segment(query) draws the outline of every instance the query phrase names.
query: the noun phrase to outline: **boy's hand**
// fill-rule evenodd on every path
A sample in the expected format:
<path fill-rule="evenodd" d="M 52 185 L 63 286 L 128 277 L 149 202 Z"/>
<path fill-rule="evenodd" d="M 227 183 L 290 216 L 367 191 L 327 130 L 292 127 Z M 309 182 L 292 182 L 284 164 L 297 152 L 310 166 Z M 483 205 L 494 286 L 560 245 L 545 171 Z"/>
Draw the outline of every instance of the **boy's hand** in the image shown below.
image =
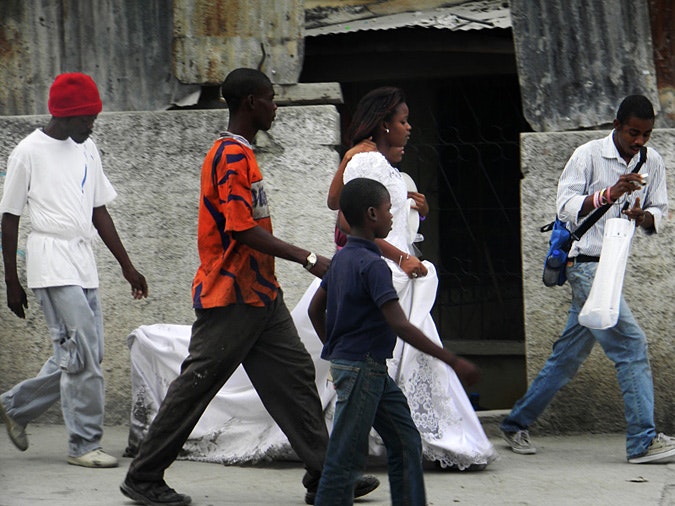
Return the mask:
<path fill-rule="evenodd" d="M 467 360 L 460 357 L 458 357 L 452 366 L 453 370 L 457 373 L 458 377 L 468 386 L 472 385 L 478 382 L 481 377 L 481 373 L 477 366 Z"/>

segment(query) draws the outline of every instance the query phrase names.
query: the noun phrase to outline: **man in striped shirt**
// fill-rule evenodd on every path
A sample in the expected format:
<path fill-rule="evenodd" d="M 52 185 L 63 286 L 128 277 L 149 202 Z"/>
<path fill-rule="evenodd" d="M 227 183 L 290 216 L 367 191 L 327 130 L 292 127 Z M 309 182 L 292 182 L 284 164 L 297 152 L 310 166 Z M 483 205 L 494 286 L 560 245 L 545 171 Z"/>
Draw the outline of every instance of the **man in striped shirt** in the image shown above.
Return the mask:
<path fill-rule="evenodd" d="M 500 426 L 504 438 L 514 452 L 521 454 L 535 454 L 537 449 L 530 442 L 528 428 L 545 409 L 559 389 L 571 380 L 597 341 L 616 366 L 618 380 L 624 399 L 627 428 L 627 460 L 633 464 L 664 462 L 675 456 L 675 439 L 656 433 L 654 419 L 654 393 L 646 338 L 622 296 L 618 322 L 614 327 L 602 330 L 587 328 L 579 324 L 578 316 L 589 294 L 598 264 L 606 219 L 624 217 L 631 220 L 647 234 L 656 234 L 667 211 L 667 196 L 664 161 L 654 149 L 648 148 L 646 161 L 638 173 L 631 173 L 639 159 L 639 151 L 648 141 L 653 129 L 655 116 L 651 102 L 641 94 L 625 97 L 619 107 L 612 132 L 604 138 L 591 141 L 577 148 L 567 163 L 559 180 L 557 200 L 558 217 L 567 223 L 570 230 L 575 230 L 594 209 L 606 203 L 613 203 L 609 211 L 576 242 L 570 250 L 566 273 L 572 289 L 572 302 L 566 327 L 553 347 L 553 351 L 540 373 Z"/>
<path fill-rule="evenodd" d="M 328 438 L 321 402 L 316 388 L 314 365 L 299 337 L 275 276 L 274 267 L 276 257 L 299 263 L 314 276 L 323 277 L 331 260 L 274 237 L 262 173 L 256 160 L 252 144 L 257 132 L 270 130 L 277 111 L 272 83 L 266 75 L 254 69 L 240 68 L 229 73 L 221 88 L 229 110 L 228 130 L 217 139 L 206 156 L 202 168 L 198 229 L 199 267 L 193 282 L 193 304 L 197 318 L 193 325 L 188 355 L 181 367 L 181 374 L 172 383 L 120 488 L 124 495 L 146 506 L 185 506 L 191 503 L 190 496 L 178 493 L 164 482 L 164 472 L 178 456 L 185 442 L 211 400 L 232 375 L 241 363 L 265 407 L 284 433 L 306 469 L 302 484 L 307 488 L 305 502 L 313 504 L 324 463 Z M 359 478 L 354 490 L 355 498 L 367 494 L 380 485 L 376 477 L 368 475 Z"/>

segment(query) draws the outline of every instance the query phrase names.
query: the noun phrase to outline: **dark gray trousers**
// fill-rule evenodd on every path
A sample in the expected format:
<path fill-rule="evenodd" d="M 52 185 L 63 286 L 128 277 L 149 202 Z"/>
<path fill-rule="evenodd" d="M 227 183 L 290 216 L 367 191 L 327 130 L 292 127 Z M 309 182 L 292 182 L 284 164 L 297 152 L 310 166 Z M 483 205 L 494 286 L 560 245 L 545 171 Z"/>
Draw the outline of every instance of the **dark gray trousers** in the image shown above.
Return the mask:
<path fill-rule="evenodd" d="M 280 293 L 269 307 L 257 307 L 242 305 L 196 310 L 197 318 L 193 325 L 188 355 L 181 367 L 181 374 L 172 382 L 128 472 L 130 478 L 141 481 L 157 481 L 162 479 L 165 470 L 174 460 L 210 402 L 241 363 L 266 408 L 288 438 L 293 449 L 306 466 L 305 485 L 314 488 L 322 471 L 328 440 L 328 435 L 322 409 L 315 382 L 315 371 L 311 357 L 300 340 L 291 316 Z"/>

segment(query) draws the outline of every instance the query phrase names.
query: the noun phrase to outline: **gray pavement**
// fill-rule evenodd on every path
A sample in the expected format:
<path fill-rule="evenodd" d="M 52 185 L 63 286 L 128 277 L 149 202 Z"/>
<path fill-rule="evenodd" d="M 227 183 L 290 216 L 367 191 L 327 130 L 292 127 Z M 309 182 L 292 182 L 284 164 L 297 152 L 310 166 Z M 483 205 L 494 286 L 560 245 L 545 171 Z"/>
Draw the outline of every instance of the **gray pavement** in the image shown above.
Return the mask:
<path fill-rule="evenodd" d="M 430 467 L 425 475 L 429 505 L 675 505 L 675 464 L 649 465 L 632 465 L 625 463 L 624 438 L 621 434 L 532 437 L 539 453 L 529 456 L 515 455 L 503 445 L 492 427 L 485 427 L 500 454 L 500 459 L 481 472 L 442 472 Z M 126 445 L 127 428 L 122 426 L 105 427 L 103 446 L 108 452 L 120 458 L 120 468 L 93 470 L 66 464 L 66 434 L 64 426 L 37 424 L 28 427 L 30 448 L 22 453 L 15 449 L 0 427 L 0 506 L 86 506 L 133 505 L 118 490 L 131 460 L 121 457 Z M 245 505 L 302 505 L 304 494 L 300 481 L 303 471 L 299 463 L 287 462 L 245 467 L 183 461 L 177 461 L 167 470 L 166 481 L 179 491 L 191 495 L 194 506 Z M 381 506 L 390 504 L 385 467 L 373 466 L 368 470 L 383 481 L 380 488 L 356 503 L 365 506 Z"/>

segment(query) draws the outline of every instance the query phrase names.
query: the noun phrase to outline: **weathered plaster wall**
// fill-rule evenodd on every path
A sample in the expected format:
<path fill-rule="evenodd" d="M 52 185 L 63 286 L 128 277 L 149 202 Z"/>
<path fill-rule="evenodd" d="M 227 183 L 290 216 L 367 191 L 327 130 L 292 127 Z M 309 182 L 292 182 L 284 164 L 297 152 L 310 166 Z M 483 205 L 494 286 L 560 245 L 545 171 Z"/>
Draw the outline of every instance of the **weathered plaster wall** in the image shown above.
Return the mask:
<path fill-rule="evenodd" d="M 107 338 L 104 364 L 107 398 L 107 424 L 126 423 L 129 412 L 129 362 L 125 336 L 138 325 L 154 323 L 190 323 L 193 318 L 190 301 L 190 284 L 198 262 L 195 231 L 200 167 L 205 152 L 227 123 L 226 111 L 187 111 L 181 112 L 103 113 L 96 122 L 95 135 L 107 173 L 120 195 L 108 208 L 137 267 L 148 279 L 151 297 L 140 302 L 131 300 L 129 289 L 110 253 L 98 242 L 98 258 Z M 339 159 L 333 147 L 339 142 L 338 115 L 332 106 L 280 107 L 273 129 L 257 137 L 257 154 L 265 176 L 277 236 L 327 255 L 332 253 L 333 214 L 325 206 L 326 191 Z M 522 135 L 522 235 L 526 328 L 528 381 L 532 380 L 547 359 L 552 343 L 563 328 L 570 297 L 569 286 L 547 289 L 541 282 L 541 268 L 549 236 L 538 231 L 555 213 L 555 187 L 564 163 L 577 145 L 606 132 L 547 133 Z M 675 235 L 672 223 L 667 222 L 658 238 L 636 234 L 625 282 L 625 295 L 649 339 L 656 395 L 656 415 L 659 431 L 675 432 L 672 357 L 674 353 L 672 301 L 674 297 Z M 573 381 L 562 390 L 533 430 L 545 432 L 624 431 L 623 406 L 612 363 L 596 348 Z M 6 307 L 5 289 L 1 289 L 0 302 L 0 392 L 36 373 L 51 351 L 41 313 L 31 293 L 27 321 L 18 320 Z M 9 151 L 25 135 L 45 122 L 46 116 L 0 117 L 0 185 Z M 299 265 L 278 260 L 276 268 L 290 308 L 294 305 L 312 279 Z M 667 168 L 675 165 L 675 130 L 657 130 L 650 143 L 664 156 Z M 52 409 L 43 421 L 59 420 L 59 409 Z M 671 192 L 675 185 L 672 173 L 668 175 Z"/>
<path fill-rule="evenodd" d="M 539 228 L 554 218 L 557 181 L 565 163 L 576 147 L 585 141 L 607 135 L 604 131 L 539 134 L 522 134 L 521 152 L 523 176 L 521 192 L 524 294 L 525 298 L 527 374 L 529 385 L 550 355 L 552 344 L 564 327 L 571 298 L 571 292 L 568 284 L 563 287 L 546 288 L 541 281 L 543 263 L 549 235 L 540 233 Z M 660 234 L 651 237 L 639 232 L 635 235 L 625 277 L 624 294 L 634 314 L 648 337 L 655 391 L 655 409 L 657 429 L 669 433 L 675 429 L 675 401 L 672 386 L 675 382 L 672 360 L 675 350 L 673 339 L 675 324 L 673 317 L 673 299 L 675 295 L 675 227 L 667 220 Z M 577 375 L 557 396 L 532 430 L 548 433 L 572 431 L 621 432 L 625 430 L 622 400 L 613 365 L 597 345 Z M 671 190 L 670 208 L 673 204 L 672 194 L 675 189 L 675 129 L 656 130 L 649 144 L 663 156 L 668 172 L 668 185 Z"/>
<path fill-rule="evenodd" d="M 126 335 L 141 324 L 164 323 L 191 324 L 194 315 L 191 306 L 191 281 L 198 264 L 196 245 L 196 227 L 200 169 L 204 155 L 227 124 L 227 111 L 219 110 L 133 113 L 103 113 L 97 120 L 93 137 L 99 147 L 106 172 L 119 195 L 108 207 L 132 260 L 148 280 L 150 296 L 143 301 L 134 301 L 117 263 L 99 239 L 97 253 L 105 322 L 106 354 L 103 365 L 106 382 L 106 424 L 124 423 L 128 420 L 130 396 L 129 361 Z M 257 156 L 265 177 L 276 236 L 328 256 L 332 254 L 334 215 L 325 205 L 328 186 L 339 161 L 334 146 L 339 144 L 339 118 L 334 106 L 280 107 L 272 130 L 257 135 Z M 27 320 L 20 320 L 8 310 L 4 282 L 0 296 L 0 391 L 4 391 L 19 381 L 36 374 L 51 351 L 42 314 L 31 292 Z M 17 142 L 35 128 L 46 123 L 47 116 L 0 117 L 0 186 L 4 178 L 7 157 Z M 293 307 L 313 278 L 299 264 L 277 260 L 277 272 L 289 308 Z M 60 411 L 53 408 L 44 420 L 59 420 Z M 25 215 L 22 221 L 22 236 L 28 220 Z M 26 248 L 24 236 L 18 248 Z M 25 267 L 20 255 L 20 269 Z"/>

